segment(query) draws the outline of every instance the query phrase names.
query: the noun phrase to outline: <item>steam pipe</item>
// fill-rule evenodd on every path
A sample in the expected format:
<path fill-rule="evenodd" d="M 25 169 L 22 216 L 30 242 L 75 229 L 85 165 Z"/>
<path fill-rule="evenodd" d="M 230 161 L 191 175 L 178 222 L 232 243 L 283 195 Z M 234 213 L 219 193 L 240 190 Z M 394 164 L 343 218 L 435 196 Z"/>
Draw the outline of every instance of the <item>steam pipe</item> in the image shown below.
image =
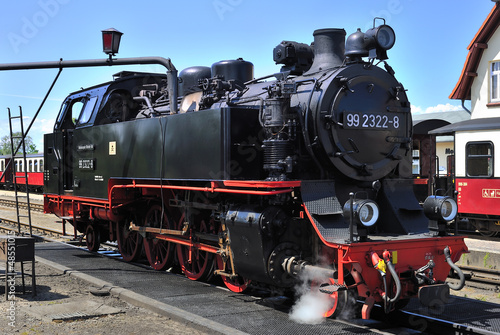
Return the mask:
<path fill-rule="evenodd" d="M 298 259 L 294 256 L 285 258 L 282 262 L 282 266 L 285 271 L 290 275 L 294 277 L 298 277 L 301 273 L 305 273 L 311 278 L 334 278 L 334 272 L 332 269 L 318 266 L 312 265 L 306 261 Z"/>
<path fill-rule="evenodd" d="M 459 281 L 458 285 L 455 285 L 448 283 L 447 284 L 451 289 L 456 290 L 460 290 L 464 287 L 465 283 L 465 278 L 464 274 L 460 268 L 455 264 L 453 262 L 451 259 L 450 250 L 448 246 L 447 245 L 444 249 L 444 254 L 447 262 L 453 270 L 457 273 L 459 277 Z"/>
<path fill-rule="evenodd" d="M 137 96 L 139 97 L 134 97 L 133 100 L 138 101 L 143 101 L 145 102 L 147 106 L 149 111 L 152 113 L 154 113 L 155 112 L 152 106 L 151 102 L 149 98 L 145 96 Z"/>
<path fill-rule="evenodd" d="M 0 64 L 0 71 L 17 70 L 43 69 L 56 68 L 60 69 L 65 68 L 93 67 L 121 65 L 134 65 L 155 64 L 162 65 L 167 69 L 168 93 L 169 91 L 170 108 L 172 113 L 177 113 L 178 109 L 177 103 L 178 93 L 178 85 L 177 70 L 169 58 L 157 57 L 136 57 L 134 58 L 108 59 L 74 60 L 66 61 L 31 62 L 21 63 Z"/>

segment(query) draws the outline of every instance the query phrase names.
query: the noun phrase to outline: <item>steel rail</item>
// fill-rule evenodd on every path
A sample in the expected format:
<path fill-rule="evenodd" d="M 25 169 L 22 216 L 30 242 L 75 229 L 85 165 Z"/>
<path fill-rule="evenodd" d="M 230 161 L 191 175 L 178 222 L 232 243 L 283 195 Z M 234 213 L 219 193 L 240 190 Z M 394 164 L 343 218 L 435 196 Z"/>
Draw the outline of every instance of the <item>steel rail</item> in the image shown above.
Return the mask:
<path fill-rule="evenodd" d="M 32 225 L 32 228 L 38 230 L 45 232 L 46 232 L 59 235 L 64 236 L 62 231 L 60 231 L 45 227 L 34 225 Z M 17 221 L 5 218 L 0 217 L 0 222 L 4 222 L 11 225 L 17 225 L 18 223 Z M 14 230 L 14 228 L 11 229 L 10 227 L 0 226 L 1 229 L 12 230 Z M 29 227 L 29 225 L 21 222 L 21 226 L 25 227 Z"/>
<path fill-rule="evenodd" d="M 2 199 L 0 199 L 0 206 L 15 207 L 16 203 L 14 200 Z M 39 212 L 43 212 L 44 208 L 45 207 L 41 204 L 38 204 L 30 203 L 30 208 L 35 211 Z M 19 202 L 21 208 L 27 208 L 27 203 L 25 202 Z"/>
<path fill-rule="evenodd" d="M 453 321 L 441 319 L 428 315 L 402 310 L 398 310 L 394 311 L 389 314 L 385 314 L 382 306 L 376 304 L 370 316 L 375 320 L 381 321 L 389 325 L 394 326 L 398 325 L 405 328 L 412 329 L 421 333 L 427 334 L 454 335 L 458 334 L 465 335 L 473 334 L 490 335 L 497 334 L 499 333 L 473 326 L 467 325 Z M 362 301 L 358 301 L 360 304 Z"/>

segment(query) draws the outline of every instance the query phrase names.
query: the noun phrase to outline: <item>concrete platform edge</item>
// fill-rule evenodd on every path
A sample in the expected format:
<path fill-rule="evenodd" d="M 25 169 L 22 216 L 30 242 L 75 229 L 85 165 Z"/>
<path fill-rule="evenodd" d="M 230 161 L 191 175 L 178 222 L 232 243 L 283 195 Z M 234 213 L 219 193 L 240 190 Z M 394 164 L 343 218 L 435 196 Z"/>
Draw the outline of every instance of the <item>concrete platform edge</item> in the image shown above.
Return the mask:
<path fill-rule="evenodd" d="M 197 328 L 201 330 L 209 330 L 213 332 L 230 335 L 248 335 L 248 333 L 242 332 L 236 329 L 218 323 L 208 319 L 180 309 L 139 294 L 124 288 L 118 287 L 112 284 L 78 271 L 66 267 L 62 265 L 35 255 L 36 260 L 58 271 L 83 280 L 96 287 L 105 288 L 109 288 L 109 292 L 114 296 L 135 306 L 144 308 L 163 316 L 168 317 L 181 322 L 188 322 L 192 324 Z"/>

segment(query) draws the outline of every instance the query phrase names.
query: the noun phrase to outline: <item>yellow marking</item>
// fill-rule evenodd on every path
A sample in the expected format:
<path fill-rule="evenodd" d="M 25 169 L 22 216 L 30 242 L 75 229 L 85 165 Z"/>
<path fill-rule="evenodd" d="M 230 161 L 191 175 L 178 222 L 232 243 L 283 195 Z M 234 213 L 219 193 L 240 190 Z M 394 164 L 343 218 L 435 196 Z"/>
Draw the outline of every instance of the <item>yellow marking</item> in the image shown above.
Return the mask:
<path fill-rule="evenodd" d="M 386 273 L 386 265 L 384 261 L 385 260 L 379 259 L 378 263 L 376 267 L 377 270 L 378 268 L 378 270 L 383 272 Z"/>
<path fill-rule="evenodd" d="M 116 141 L 112 141 L 110 142 L 109 143 L 109 155 L 116 155 Z"/>

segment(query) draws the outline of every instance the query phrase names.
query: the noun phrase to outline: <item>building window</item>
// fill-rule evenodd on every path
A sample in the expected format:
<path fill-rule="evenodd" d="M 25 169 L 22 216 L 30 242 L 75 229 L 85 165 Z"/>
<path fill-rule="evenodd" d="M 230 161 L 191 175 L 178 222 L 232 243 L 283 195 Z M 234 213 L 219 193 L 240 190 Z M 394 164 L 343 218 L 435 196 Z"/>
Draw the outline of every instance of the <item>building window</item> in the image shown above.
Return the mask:
<path fill-rule="evenodd" d="M 466 168 L 467 176 L 472 177 L 493 177 L 493 142 L 470 142 L 466 144 Z"/>
<path fill-rule="evenodd" d="M 500 61 L 496 61 L 498 62 L 492 62 L 491 65 L 491 91 L 490 102 L 500 102 Z"/>

